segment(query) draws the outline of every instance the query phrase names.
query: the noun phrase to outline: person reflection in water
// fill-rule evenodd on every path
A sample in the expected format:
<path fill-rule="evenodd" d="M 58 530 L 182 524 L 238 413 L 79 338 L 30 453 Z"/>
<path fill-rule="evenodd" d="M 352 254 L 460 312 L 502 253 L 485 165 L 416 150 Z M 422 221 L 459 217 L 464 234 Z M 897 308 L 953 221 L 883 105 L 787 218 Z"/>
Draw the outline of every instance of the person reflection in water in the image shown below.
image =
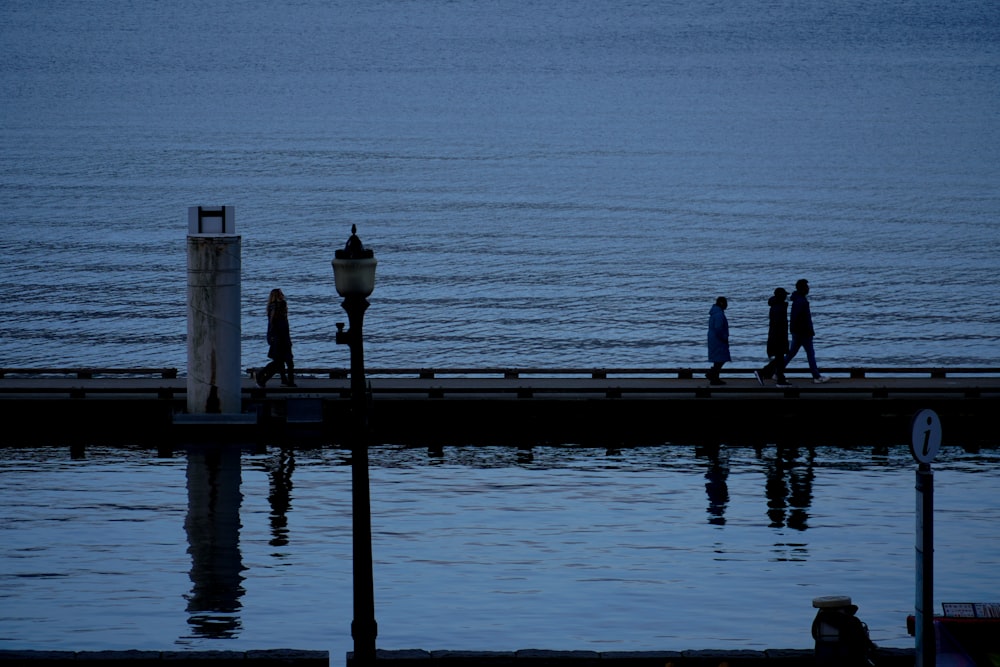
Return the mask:
<path fill-rule="evenodd" d="M 704 453 L 710 462 L 705 475 L 706 482 L 705 487 L 709 502 L 708 510 L 709 524 L 723 526 L 726 522 L 725 513 L 729 498 L 727 479 L 729 472 L 728 457 L 724 458 L 720 456 L 720 447 L 717 445 L 705 448 Z"/>
<path fill-rule="evenodd" d="M 765 491 L 768 501 L 768 509 L 767 514 L 772 528 L 786 527 L 804 532 L 808 527 L 809 510 L 812 498 L 813 466 L 813 453 L 811 449 L 805 462 L 799 461 L 799 453 L 797 449 L 779 447 L 775 454 L 775 458 L 767 462 Z"/>
<path fill-rule="evenodd" d="M 270 488 L 268 499 L 271 506 L 271 514 L 270 519 L 272 531 L 272 538 L 268 544 L 277 547 L 288 545 L 288 513 L 291 507 L 292 474 L 295 468 L 294 449 L 282 447 L 276 461 L 268 465 L 269 470 Z"/>
<path fill-rule="evenodd" d="M 262 388 L 266 386 L 267 381 L 277 373 L 280 373 L 282 386 L 295 387 L 293 354 L 288 319 L 287 304 L 283 292 L 279 289 L 273 289 L 270 294 L 267 309 L 268 324 L 267 329 L 267 340 L 269 347 L 268 356 L 271 360 L 257 377 L 257 385 Z"/>

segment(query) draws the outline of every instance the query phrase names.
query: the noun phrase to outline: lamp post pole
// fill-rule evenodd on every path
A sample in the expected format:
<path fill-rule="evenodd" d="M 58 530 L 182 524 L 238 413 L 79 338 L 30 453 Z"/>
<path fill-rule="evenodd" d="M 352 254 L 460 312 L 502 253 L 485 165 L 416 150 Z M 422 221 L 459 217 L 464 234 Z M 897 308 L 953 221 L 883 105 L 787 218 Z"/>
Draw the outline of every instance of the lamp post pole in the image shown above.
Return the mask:
<path fill-rule="evenodd" d="M 344 332 L 343 323 L 337 323 L 336 343 L 349 345 L 351 361 L 351 407 L 352 491 L 353 577 L 354 615 L 351 626 L 351 633 L 354 640 L 354 664 L 363 666 L 375 663 L 377 624 L 375 619 L 368 444 L 368 412 L 363 347 L 363 317 L 369 305 L 367 298 L 374 286 L 375 259 L 372 251 L 364 249 L 356 234 L 356 227 L 352 227 L 352 233 L 344 250 L 337 250 L 333 264 L 338 293 L 345 298 L 341 305 L 348 315 L 349 329 Z"/>

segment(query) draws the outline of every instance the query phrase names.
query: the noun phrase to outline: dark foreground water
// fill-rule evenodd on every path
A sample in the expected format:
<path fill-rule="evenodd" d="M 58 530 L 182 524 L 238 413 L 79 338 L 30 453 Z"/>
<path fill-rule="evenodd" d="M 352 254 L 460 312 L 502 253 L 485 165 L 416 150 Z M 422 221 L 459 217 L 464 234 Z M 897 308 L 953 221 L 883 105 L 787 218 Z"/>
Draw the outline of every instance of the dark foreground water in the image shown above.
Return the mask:
<path fill-rule="evenodd" d="M 913 646 L 904 625 L 914 603 L 914 465 L 906 449 L 828 448 L 785 450 L 723 447 L 715 452 L 680 446 L 609 451 L 568 447 L 447 448 L 441 453 L 387 446 L 372 449 L 372 495 L 378 647 L 511 650 L 523 648 L 618 650 L 709 648 L 809 648 L 814 596 L 850 594 L 880 646 Z M 67 449 L 0 448 L 0 602 L 0 648 L 68 649 L 157 648 L 237 649 L 287 647 L 329 650 L 335 663 L 351 648 L 350 455 L 338 449 L 180 450 L 170 459 L 142 449 L 91 447 L 83 459 L 71 459 Z M 972 454 L 947 446 L 936 461 L 936 602 L 1000 600 L 1000 456 L 995 449 Z"/>

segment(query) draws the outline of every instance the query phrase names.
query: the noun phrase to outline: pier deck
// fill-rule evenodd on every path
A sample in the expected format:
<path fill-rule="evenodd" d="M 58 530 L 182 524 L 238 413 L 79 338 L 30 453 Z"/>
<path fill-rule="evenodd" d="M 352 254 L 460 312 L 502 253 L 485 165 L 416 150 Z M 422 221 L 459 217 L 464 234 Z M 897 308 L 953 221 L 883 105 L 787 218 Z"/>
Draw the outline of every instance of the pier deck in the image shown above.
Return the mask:
<path fill-rule="evenodd" d="M 998 444 L 993 416 L 1000 413 L 1000 368 L 824 369 L 831 379 L 827 384 L 813 384 L 805 368 L 786 371 L 794 387 L 759 386 L 749 368 L 724 371 L 725 386 L 710 386 L 698 369 L 370 369 L 368 376 L 371 393 L 371 420 L 374 442 L 427 445 L 468 444 L 577 444 L 607 446 L 708 442 L 738 444 L 909 444 L 911 418 L 920 409 L 931 408 L 941 416 L 945 443 L 970 447 Z M 269 438 L 306 433 L 337 443 L 349 414 L 350 382 L 344 369 L 298 369 L 297 387 L 281 387 L 275 377 L 264 390 L 257 387 L 251 371 L 242 380 L 243 414 L 235 417 L 186 415 L 186 379 L 163 369 L 145 369 L 146 375 L 123 369 L 61 369 L 57 370 L 0 369 L 0 413 L 11 427 L 26 424 L 29 438 L 46 440 L 75 437 L 97 441 L 115 435 L 135 439 L 189 438 L 193 436 Z"/>

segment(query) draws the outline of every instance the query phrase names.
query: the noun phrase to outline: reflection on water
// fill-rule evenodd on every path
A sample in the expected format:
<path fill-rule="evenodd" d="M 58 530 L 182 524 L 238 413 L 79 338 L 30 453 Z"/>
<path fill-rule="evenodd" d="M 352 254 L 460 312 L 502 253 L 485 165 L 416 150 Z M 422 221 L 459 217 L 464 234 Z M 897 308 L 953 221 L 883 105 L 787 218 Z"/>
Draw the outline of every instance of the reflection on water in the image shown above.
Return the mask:
<path fill-rule="evenodd" d="M 721 525 L 726 524 L 725 515 L 726 506 L 729 501 L 729 496 L 727 480 L 729 474 L 728 457 L 720 456 L 720 446 L 711 446 L 699 450 L 700 454 L 709 458 L 709 465 L 705 474 L 706 482 L 705 486 L 709 501 L 708 510 L 710 524 Z"/>
<path fill-rule="evenodd" d="M 294 449 L 282 447 L 263 464 L 269 475 L 269 493 L 268 498 L 271 508 L 270 522 L 272 533 L 272 539 L 268 542 L 272 546 L 286 546 L 289 541 L 288 521 L 287 514 L 291 508 L 292 473 L 295 467 Z"/>
<path fill-rule="evenodd" d="M 761 461 L 765 475 L 764 494 L 767 500 L 767 517 L 771 528 L 789 528 L 803 532 L 808 529 L 809 510 L 813 494 L 814 466 L 815 452 L 813 448 L 778 447 L 774 449 L 757 448 L 757 458 Z M 705 487 L 708 498 L 707 518 L 710 524 L 722 526 L 726 524 L 726 510 L 730 499 L 727 481 L 730 473 L 728 450 L 715 445 L 696 448 L 696 455 L 708 461 L 705 473 Z"/>
<path fill-rule="evenodd" d="M 649 447 L 632 449 L 563 447 L 443 447 L 434 450 L 379 445 L 371 450 L 374 568 L 380 649 L 513 650 L 528 647 L 604 650 L 664 650 L 734 645 L 757 649 L 811 646 L 812 597 L 842 593 L 858 599 L 877 644 L 893 647 L 913 645 L 904 625 L 913 603 L 913 460 L 904 448 Z M 185 457 L 161 458 L 150 449 L 87 448 L 85 459 L 57 448 L 0 449 L 0 503 L 18 510 L 0 517 L 0 647 L 61 649 L 150 648 L 248 649 L 287 646 L 328 650 L 337 657 L 351 649 L 351 508 L 349 451 L 331 448 L 190 448 Z M 998 451 L 964 452 L 956 447 L 944 450 L 935 464 L 938 523 L 935 529 L 938 599 L 979 599 L 988 592 L 998 561 L 1000 460 Z"/>
<path fill-rule="evenodd" d="M 187 461 L 188 513 L 184 523 L 191 560 L 190 576 L 193 586 L 187 598 L 188 623 L 196 636 L 211 638 L 232 638 L 238 636 L 241 626 L 239 614 L 244 588 L 243 566 L 240 548 L 241 468 L 241 450 L 235 446 L 212 446 L 188 449 Z"/>
<path fill-rule="evenodd" d="M 770 520 L 770 527 L 776 528 L 787 527 L 797 530 L 806 530 L 808 526 L 808 511 L 812 497 L 812 484 L 814 477 L 813 465 L 815 454 L 813 449 L 806 449 L 805 461 L 800 461 L 799 449 L 795 448 L 777 448 L 771 457 L 765 458 L 765 467 L 767 479 L 765 490 L 768 501 L 767 515 Z"/>

